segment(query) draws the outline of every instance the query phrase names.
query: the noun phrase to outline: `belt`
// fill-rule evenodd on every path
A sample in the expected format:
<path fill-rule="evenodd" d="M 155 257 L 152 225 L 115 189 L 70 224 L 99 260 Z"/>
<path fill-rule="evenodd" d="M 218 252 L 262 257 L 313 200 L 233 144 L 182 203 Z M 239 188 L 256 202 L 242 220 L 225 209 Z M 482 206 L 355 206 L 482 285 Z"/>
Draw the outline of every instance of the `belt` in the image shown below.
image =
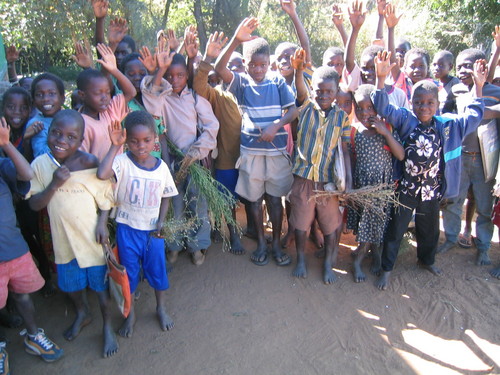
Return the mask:
<path fill-rule="evenodd" d="M 470 155 L 479 155 L 482 153 L 478 152 L 472 152 L 462 151 L 463 154 Z"/>

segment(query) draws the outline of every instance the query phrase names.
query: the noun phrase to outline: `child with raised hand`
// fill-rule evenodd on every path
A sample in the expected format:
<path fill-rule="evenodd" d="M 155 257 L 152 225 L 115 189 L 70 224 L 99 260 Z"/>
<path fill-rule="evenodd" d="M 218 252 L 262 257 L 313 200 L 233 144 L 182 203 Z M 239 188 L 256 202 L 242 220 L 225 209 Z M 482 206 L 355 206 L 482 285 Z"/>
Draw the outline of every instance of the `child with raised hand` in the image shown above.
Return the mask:
<path fill-rule="evenodd" d="M 5 307 L 9 292 L 19 313 L 23 318 L 26 328 L 23 332 L 25 336 L 24 341 L 25 350 L 30 354 L 40 356 L 45 362 L 51 362 L 60 358 L 64 351 L 48 338 L 42 329 L 37 326 L 35 319 L 35 309 L 29 294 L 43 288 L 44 282 L 29 252 L 28 247 L 16 225 L 16 216 L 14 210 L 12 194 L 24 195 L 28 193 L 33 175 L 33 171 L 27 161 L 10 141 L 10 128 L 5 119 L 0 117 L 0 150 L 8 157 L 0 157 L 0 202 L 2 209 L 2 224 L 0 228 L 0 310 Z M 6 341 L 0 340 L 0 367 L 5 375 L 9 373 L 8 355 L 5 349 Z"/>
<path fill-rule="evenodd" d="M 258 246 L 251 256 L 252 263 L 263 266 L 269 262 L 269 255 L 264 235 L 262 201 L 265 196 L 270 213 L 273 233 L 272 246 L 272 256 L 278 265 L 282 266 L 291 264 L 291 258 L 282 251 L 280 240 L 282 215 L 281 197 L 289 192 L 293 179 L 291 172 L 291 163 L 286 153 L 287 133 L 283 128 L 285 124 L 290 123 L 296 116 L 293 94 L 282 77 L 277 75 L 267 75 L 270 61 L 270 52 L 268 43 L 264 39 L 251 35 L 258 26 L 258 20 L 252 16 L 244 19 L 238 27 L 231 41 L 217 61 L 215 69 L 225 83 L 229 84 L 228 90 L 234 94 L 243 113 L 240 158 L 237 164 L 239 171 L 236 193 L 251 202 L 251 209 L 257 231 Z M 235 73 L 228 69 L 227 64 L 234 51 L 242 42 L 246 73 Z"/>
<path fill-rule="evenodd" d="M 452 87 L 461 82 L 458 78 L 450 75 L 451 70 L 453 69 L 454 57 L 452 53 L 443 49 L 442 51 L 437 52 L 433 59 L 431 69 L 434 78 L 438 80 L 439 98 L 440 105 L 439 110 L 441 114 L 454 111 L 454 98 L 452 92 Z"/>
<path fill-rule="evenodd" d="M 105 70 L 115 77 L 123 92 L 123 93 L 111 97 L 111 88 L 110 83 L 104 74 L 97 70 L 93 69 L 87 69 L 81 72 L 78 76 L 76 82 L 80 97 L 83 101 L 83 105 L 80 110 L 85 122 L 85 132 L 83 141 L 81 146 L 81 150 L 95 155 L 100 161 L 104 158 L 111 144 L 107 128 L 112 121 L 120 121 L 125 117 L 128 112 L 127 102 L 136 96 L 136 90 L 130 81 L 117 67 L 115 56 L 110 48 L 102 44 L 98 44 L 97 49 L 103 58 L 97 60 Z"/>
<path fill-rule="evenodd" d="M 220 33 L 216 32 L 211 34 L 208 41 L 203 59 L 196 70 L 193 81 L 193 88 L 197 94 L 207 99 L 212 106 L 215 116 L 219 119 L 220 127 L 217 136 L 217 155 L 215 158 L 215 179 L 224 185 L 233 195 L 238 200 L 235 190 L 238 175 L 238 171 L 235 166 L 240 153 L 241 121 L 241 115 L 236 100 L 232 94 L 224 89 L 221 85 L 212 86 L 208 81 L 209 75 L 213 72 L 219 80 L 218 74 L 214 72 L 212 64 L 219 56 L 228 39 L 223 32 Z M 229 251 L 234 254 L 239 255 L 244 254 L 245 250 L 241 243 L 237 230 L 233 226 L 228 224 L 230 239 L 230 246 Z M 233 216 L 236 217 L 235 207 L 232 207 Z"/>
<path fill-rule="evenodd" d="M 484 61 L 477 61 L 474 65 L 473 79 L 474 83 L 474 96 L 462 115 L 447 114 L 442 117 L 435 116 L 439 106 L 437 86 L 432 82 L 424 80 L 414 85 L 412 97 L 412 111 L 391 105 L 388 101 L 384 83 L 394 64 L 390 64 L 390 53 L 385 51 L 376 57 L 377 87 L 373 100 L 377 113 L 387 120 L 398 133 L 404 145 L 404 169 L 399 165 L 397 176 L 400 182 L 396 191 L 400 204 L 393 207 L 391 211 L 391 218 L 384 240 L 382 258 L 382 274 L 375 286 L 382 290 L 387 289 L 391 272 L 394 266 L 403 236 L 406 231 L 414 210 L 416 210 L 415 222 L 418 265 L 436 275 L 441 274 L 441 270 L 434 265 L 439 236 L 439 203 L 442 198 L 450 198 L 458 195 L 461 166 L 461 157 L 455 150 L 460 148 L 464 137 L 475 130 L 483 117 L 484 103 L 480 97 L 486 79 L 487 71 Z"/>
<path fill-rule="evenodd" d="M 164 240 L 161 236 L 161 231 L 169 206 L 169 197 L 177 195 L 177 191 L 168 167 L 162 160 L 150 154 L 154 146 L 156 127 L 153 117 L 145 111 L 135 111 L 127 115 L 124 121 L 125 128 L 123 130 L 119 122 L 112 123 L 109 128 L 109 134 L 112 144 L 97 172 L 98 178 L 108 180 L 113 177 L 116 181 L 115 192 L 117 211 L 116 216 L 117 228 L 116 237 L 120 261 L 126 268 L 132 295 L 134 294 L 140 280 L 141 265 L 146 279 L 155 291 L 157 305 L 156 312 L 162 330 L 170 330 L 175 325 L 165 310 L 165 293 L 169 286 L 165 264 Z M 130 312 L 119 331 L 120 336 L 132 337 L 136 318 L 133 303 Z M 127 153 L 118 155 L 126 141 L 129 149 Z"/>
<path fill-rule="evenodd" d="M 66 340 L 71 341 L 75 339 L 83 328 L 92 320 L 84 293 L 88 286 L 97 293 L 103 319 L 103 357 L 113 356 L 118 350 L 118 344 L 111 323 L 111 307 L 106 277 L 107 269 L 101 245 L 108 240 L 107 223 L 108 214 L 113 204 L 113 194 L 111 181 L 100 181 L 96 175 L 99 162 L 96 157 L 79 149 L 83 140 L 85 124 L 81 114 L 73 110 L 62 110 L 55 116 L 49 129 L 48 143 L 50 152 L 35 159 L 32 164 L 35 176 L 32 182 L 30 193 L 30 207 L 37 212 L 46 206 L 49 214 L 57 269 L 59 289 L 67 293 L 75 305 L 76 315 L 74 322 L 63 334 Z"/>
<path fill-rule="evenodd" d="M 214 115 L 209 102 L 201 96 L 195 96 L 194 92 L 187 87 L 188 73 L 186 62 L 183 56 L 170 51 L 169 43 L 162 38 L 159 43 L 156 55 L 158 69 L 154 76 L 148 76 L 144 78 L 141 85 L 144 105 L 150 114 L 163 118 L 166 124 L 166 138 L 184 153 L 182 160 L 172 154 L 170 158 L 166 154 L 164 160 L 169 163 L 173 162 L 172 170 L 178 170 L 176 185 L 179 194 L 172 199 L 175 218 L 180 219 L 186 216 L 196 218 L 196 227 L 184 238 L 179 233 L 177 238 L 167 243 L 169 263 L 174 263 L 177 259 L 179 252 L 185 247 L 190 254 L 193 263 L 198 266 L 204 262 L 206 249 L 211 245 L 210 232 L 211 232 L 206 197 L 200 195 L 194 184 L 189 184 L 191 177 L 179 178 L 190 165 L 203 159 L 216 147 L 216 139 L 219 123 Z"/>
<path fill-rule="evenodd" d="M 355 189 L 382 184 L 393 184 L 393 156 L 400 160 L 404 159 L 404 150 L 399 141 L 399 135 L 393 133 L 384 121 L 378 117 L 370 97 L 375 90 L 375 86 L 365 84 L 358 87 L 354 94 L 356 119 L 360 122 L 354 123 L 351 133 L 351 152 L 354 157 L 354 168 L 353 185 Z M 356 209 L 349 208 L 348 215 L 348 229 L 352 229 L 356 235 L 356 240 L 359 244 L 354 261 L 354 282 L 364 282 L 366 278 L 360 264 L 370 249 L 373 255 L 373 260 L 371 269 L 372 273 L 379 274 L 381 265 L 381 246 L 386 226 L 389 216 L 389 206 L 385 203 L 373 202 L 375 207 L 371 209 L 362 208 Z"/>
<path fill-rule="evenodd" d="M 336 154 L 342 152 L 345 157 L 345 167 L 348 172 L 346 185 L 349 189 L 351 181 L 349 156 L 347 150 L 347 145 L 350 129 L 347 114 L 333 103 L 338 90 L 339 76 L 333 67 L 322 67 L 316 70 L 313 75 L 311 96 L 303 79 L 303 70 L 306 64 L 306 57 L 304 49 L 298 49 L 292 57 L 292 65 L 295 70 L 295 82 L 297 90 L 297 102 L 300 106 L 297 145 L 297 151 L 292 170 L 294 179 L 290 195 L 291 209 L 290 221 L 295 229 L 295 238 L 297 254 L 297 265 L 292 274 L 296 277 L 303 278 L 307 277 L 307 271 L 304 252 L 307 230 L 311 227 L 315 216 L 324 235 L 325 257 L 323 269 L 323 280 L 325 284 L 330 284 L 337 280 L 332 268 L 336 258 L 338 249 L 335 245 L 336 229 L 341 225 L 342 219 L 337 196 L 319 199 L 312 199 L 314 190 L 325 190 L 325 185 L 335 183 L 334 168 Z M 339 136 L 343 138 L 342 149 L 338 149 Z"/>
<path fill-rule="evenodd" d="M 31 89 L 31 94 L 34 106 L 38 109 L 39 113 L 30 120 L 27 125 L 28 129 L 33 126 L 38 127 L 40 123 L 43 124 L 43 129 L 34 135 L 31 141 L 31 146 L 33 153 L 33 157 L 35 158 L 49 151 L 47 143 L 48 131 L 53 118 L 61 109 L 65 98 L 65 90 L 63 81 L 57 76 L 50 73 L 42 73 L 36 77 L 33 81 Z"/>

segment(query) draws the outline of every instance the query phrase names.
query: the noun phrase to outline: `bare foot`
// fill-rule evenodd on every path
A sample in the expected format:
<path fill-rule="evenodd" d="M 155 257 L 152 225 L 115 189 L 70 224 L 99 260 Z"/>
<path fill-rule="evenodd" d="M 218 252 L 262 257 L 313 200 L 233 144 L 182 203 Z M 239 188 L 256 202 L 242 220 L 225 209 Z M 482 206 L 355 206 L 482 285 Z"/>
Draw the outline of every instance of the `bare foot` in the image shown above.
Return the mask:
<path fill-rule="evenodd" d="M 490 275 L 499 279 L 500 279 L 500 266 L 495 268 L 489 271 Z"/>
<path fill-rule="evenodd" d="M 476 265 L 480 266 L 485 265 L 491 265 L 491 261 L 488 254 L 488 253 L 487 249 L 486 251 L 478 251 L 477 255 L 476 264 Z"/>
<path fill-rule="evenodd" d="M 297 264 L 295 268 L 292 273 L 292 276 L 299 278 L 307 278 L 307 268 L 306 266 L 304 257 L 300 258 L 299 256 L 297 259 Z"/>
<path fill-rule="evenodd" d="M 92 319 L 91 315 L 87 312 L 82 312 L 84 313 L 77 314 L 77 315 L 72 325 L 67 329 L 63 332 L 63 335 L 66 340 L 71 341 L 75 339 L 79 334 L 83 328 L 91 323 Z"/>
<path fill-rule="evenodd" d="M 325 284 L 329 285 L 334 283 L 337 279 L 337 277 L 331 267 L 332 266 L 324 266 L 323 276 L 323 280 Z"/>
<path fill-rule="evenodd" d="M 442 270 L 434 265 L 426 265 L 420 262 L 418 262 L 418 266 L 423 269 L 427 270 L 436 276 L 440 276 L 442 274 Z"/>
<path fill-rule="evenodd" d="M 371 263 L 370 271 L 371 273 L 376 275 L 379 276 L 381 272 L 381 259 L 380 254 L 375 254 L 374 252 L 373 256 L 372 265 Z"/>
<path fill-rule="evenodd" d="M 365 282 L 366 280 L 366 276 L 364 272 L 362 270 L 360 265 L 355 262 L 354 265 L 354 280 L 356 283 Z"/>
<path fill-rule="evenodd" d="M 121 337 L 128 338 L 132 337 L 133 332 L 136 320 L 135 316 L 135 312 L 131 311 L 129 315 L 125 320 L 119 330 L 118 333 Z"/>
<path fill-rule="evenodd" d="M 242 255 L 246 253 L 246 251 L 244 247 L 242 245 L 239 239 L 231 242 L 229 252 L 235 255 Z"/>
<path fill-rule="evenodd" d="M 116 336 L 111 327 L 108 323 L 103 328 L 103 358 L 107 358 L 112 356 L 118 352 L 119 346 L 117 341 Z"/>
<path fill-rule="evenodd" d="M 382 271 L 382 273 L 375 285 L 380 290 L 386 290 L 389 285 L 389 280 L 391 272 L 389 271 Z"/>
<path fill-rule="evenodd" d="M 163 307 L 158 307 L 157 310 L 157 317 L 159 321 L 160 325 L 160 326 L 163 331 L 170 330 L 174 327 L 174 323 L 170 316 L 168 315 Z"/>

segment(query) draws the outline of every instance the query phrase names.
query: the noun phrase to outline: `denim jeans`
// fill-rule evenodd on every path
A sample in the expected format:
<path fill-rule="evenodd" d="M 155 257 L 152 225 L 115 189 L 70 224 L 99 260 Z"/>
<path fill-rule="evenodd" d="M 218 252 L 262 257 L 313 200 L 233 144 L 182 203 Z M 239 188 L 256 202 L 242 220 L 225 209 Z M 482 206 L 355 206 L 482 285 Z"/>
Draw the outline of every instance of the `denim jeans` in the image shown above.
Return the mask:
<path fill-rule="evenodd" d="M 460 181 L 459 195 L 450 202 L 442 212 L 443 216 L 443 222 L 447 241 L 455 243 L 461 230 L 461 218 L 464 201 L 467 195 L 468 188 L 472 185 L 473 194 L 475 199 L 477 216 L 476 223 L 476 246 L 479 251 L 486 251 L 489 249 L 493 233 L 493 225 L 491 221 L 491 216 L 494 198 L 492 194 L 492 189 L 495 181 L 485 182 L 481 154 L 473 155 L 462 153 L 462 169 Z"/>

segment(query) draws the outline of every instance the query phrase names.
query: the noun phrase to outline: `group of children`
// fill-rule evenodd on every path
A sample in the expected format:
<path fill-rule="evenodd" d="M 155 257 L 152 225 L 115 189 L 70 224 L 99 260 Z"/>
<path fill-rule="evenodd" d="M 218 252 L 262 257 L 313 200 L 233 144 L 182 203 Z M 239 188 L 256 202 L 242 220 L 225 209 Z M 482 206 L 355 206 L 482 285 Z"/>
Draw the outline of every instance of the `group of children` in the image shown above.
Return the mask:
<path fill-rule="evenodd" d="M 379 289 L 387 289 L 403 236 L 414 216 L 418 264 L 436 275 L 442 272 L 435 264 L 435 254 L 454 247 L 460 232 L 460 214 L 467 190 L 471 184 L 477 202 L 477 231 L 478 264 L 490 264 L 488 253 L 492 235 L 493 181 L 484 179 L 477 127 L 499 118 L 500 88 L 493 85 L 500 48 L 500 29 L 494 32 L 494 53 L 488 69 L 483 52 L 470 48 L 457 55 L 457 78 L 450 76 L 454 56 L 447 51 L 438 52 L 432 61 L 424 49 L 411 48 L 408 41 L 395 42 L 394 32 L 399 19 L 393 5 L 378 1 L 379 25 L 388 24 L 387 46 L 379 46 L 383 29 L 377 31 L 377 42 L 363 50 L 358 64 L 354 59 L 357 36 L 366 17 L 362 2 L 355 1 L 347 8 L 352 31 L 346 35 L 338 6 L 334 6 L 333 23 L 344 39 L 345 48 L 332 47 L 323 53 L 323 66 L 311 70 L 310 44 L 292 0 L 281 0 L 281 6 L 293 22 L 300 44 L 282 43 L 276 48 L 274 72 L 269 43 L 253 34 L 260 24 L 254 17 L 244 19 L 230 40 L 217 31 L 209 37 L 204 56 L 199 53 L 195 29 L 188 29 L 180 45 L 170 33 L 160 33 L 154 55 L 145 46 L 136 54 L 134 40 L 126 34 L 126 23 L 117 19 L 110 23 L 109 45 L 104 44 L 104 22 L 108 5 L 106 0 L 93 0 L 101 70 L 90 69 L 89 51 L 78 44 L 75 59 L 84 69 L 78 76 L 71 109 L 62 109 L 65 97 L 64 83 L 56 76 L 45 72 L 32 80 L 30 91 L 14 86 L 3 95 L 0 146 L 6 158 L 0 159 L 3 218 L 0 247 L 0 308 L 4 308 L 9 294 L 26 325 L 25 349 L 47 361 L 57 360 L 64 352 L 34 323 L 34 309 L 29 294 L 42 288 L 48 297 L 53 291 L 47 248 L 53 247 L 59 289 L 68 294 L 76 307 L 76 318 L 63 337 L 72 341 L 91 320 L 85 294 L 87 287 L 97 292 L 103 318 L 103 357 L 117 353 L 118 343 L 110 321 L 110 302 L 103 246 L 109 241 L 108 224 L 110 213 L 116 223 L 116 239 L 120 261 L 126 268 L 133 296 L 142 274 L 155 290 L 158 322 L 164 331 L 174 327 L 165 307 L 165 292 L 169 286 L 166 263 L 175 264 L 181 250 L 186 249 L 195 265 L 203 264 L 212 236 L 206 199 L 186 172 L 191 164 L 214 160 L 213 176 L 246 206 L 248 234 L 258 242 L 249 260 L 262 267 L 272 258 L 279 267 L 292 263 L 282 244 L 283 200 L 286 196 L 288 224 L 287 246 L 294 238 L 297 255 L 293 277 L 307 277 L 305 247 L 308 231 L 312 230 L 324 247 L 323 283 L 330 284 L 337 278 L 333 270 L 343 229 L 353 230 L 359 245 L 354 254 L 354 281 L 366 281 L 361 262 L 370 251 L 373 259 L 372 272 L 380 276 L 376 284 Z M 363 187 L 394 186 L 394 205 L 378 199 L 370 207 L 341 207 L 339 197 L 347 198 Z M 162 226 L 171 205 L 174 218 L 189 217 L 196 221 L 192 229 L 168 242 L 161 236 Z M 118 332 L 123 338 L 132 336 L 136 317 L 133 307 Z M 231 253 L 245 254 L 236 227 L 229 225 Z M 263 223 L 263 200 L 273 228 L 269 247 Z M 447 241 L 439 249 L 439 213 L 442 208 Z M 5 344 L 0 342 L 0 370 L 9 373 Z M 27 250 L 36 258 L 40 273 Z M 500 278 L 498 267 L 491 274 Z M 242 54 L 235 51 L 242 44 Z"/>

